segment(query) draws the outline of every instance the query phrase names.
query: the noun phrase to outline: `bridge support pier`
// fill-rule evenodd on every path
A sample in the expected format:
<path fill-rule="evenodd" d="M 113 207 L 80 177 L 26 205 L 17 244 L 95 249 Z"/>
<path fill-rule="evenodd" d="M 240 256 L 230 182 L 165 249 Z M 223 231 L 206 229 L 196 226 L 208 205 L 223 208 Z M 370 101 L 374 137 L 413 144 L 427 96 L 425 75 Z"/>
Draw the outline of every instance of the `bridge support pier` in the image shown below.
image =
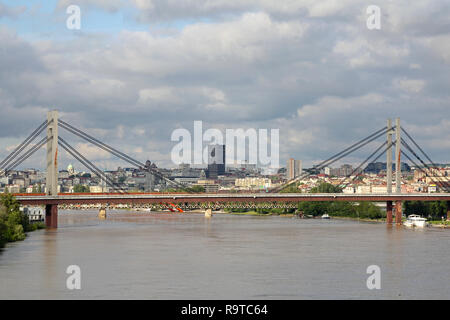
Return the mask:
<path fill-rule="evenodd" d="M 57 217 L 58 219 L 58 208 L 57 204 L 47 204 L 45 208 L 45 220 L 47 228 L 57 228 L 58 226 Z"/>
<path fill-rule="evenodd" d="M 213 209 L 209 208 L 205 210 L 205 217 L 207 218 L 211 218 L 212 216 L 212 210 Z"/>
<path fill-rule="evenodd" d="M 98 218 L 102 220 L 105 220 L 107 216 L 106 213 L 106 208 L 100 208 L 98 215 Z"/>
<path fill-rule="evenodd" d="M 449 221 L 450 221 L 450 201 L 447 201 L 447 213 L 446 220 Z"/>
<path fill-rule="evenodd" d="M 402 201 L 396 201 L 395 206 L 396 208 L 395 213 L 395 217 L 396 225 L 398 225 L 402 224 Z"/>
<path fill-rule="evenodd" d="M 387 201 L 386 214 L 386 220 L 387 224 L 392 224 L 393 220 L 393 202 L 391 201 Z"/>

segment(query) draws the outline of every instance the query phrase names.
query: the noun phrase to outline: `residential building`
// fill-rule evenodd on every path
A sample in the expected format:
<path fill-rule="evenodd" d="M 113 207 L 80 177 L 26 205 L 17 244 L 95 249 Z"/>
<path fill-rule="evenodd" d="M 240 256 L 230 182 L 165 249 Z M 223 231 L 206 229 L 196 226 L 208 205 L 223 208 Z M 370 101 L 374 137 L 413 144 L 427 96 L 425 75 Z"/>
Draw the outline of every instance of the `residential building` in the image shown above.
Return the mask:
<path fill-rule="evenodd" d="M 301 176 L 302 172 L 302 161 L 300 160 L 296 160 L 292 158 L 291 158 L 287 161 L 286 174 L 286 179 L 291 180 Z"/>

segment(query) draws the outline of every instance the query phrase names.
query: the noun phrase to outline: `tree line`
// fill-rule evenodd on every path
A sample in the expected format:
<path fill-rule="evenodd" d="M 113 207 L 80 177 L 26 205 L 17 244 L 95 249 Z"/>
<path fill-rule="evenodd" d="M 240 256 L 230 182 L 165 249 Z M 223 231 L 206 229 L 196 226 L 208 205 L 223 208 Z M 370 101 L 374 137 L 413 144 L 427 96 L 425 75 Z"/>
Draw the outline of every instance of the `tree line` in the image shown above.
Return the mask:
<path fill-rule="evenodd" d="M 26 236 L 26 232 L 32 231 L 46 227 L 43 223 L 35 223 L 31 224 L 27 215 L 20 210 L 20 205 L 12 194 L 7 193 L 0 195 L 0 248 L 4 247 L 5 243 L 24 240 Z"/>

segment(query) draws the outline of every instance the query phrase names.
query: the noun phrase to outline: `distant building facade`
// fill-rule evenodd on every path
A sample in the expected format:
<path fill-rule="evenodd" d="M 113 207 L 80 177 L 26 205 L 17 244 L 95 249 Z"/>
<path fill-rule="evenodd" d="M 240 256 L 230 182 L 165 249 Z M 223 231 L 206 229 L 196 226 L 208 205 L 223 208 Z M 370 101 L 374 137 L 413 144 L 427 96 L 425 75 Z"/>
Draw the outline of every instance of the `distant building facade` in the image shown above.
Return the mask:
<path fill-rule="evenodd" d="M 286 178 L 289 180 L 291 180 L 300 176 L 301 176 L 302 172 L 302 161 L 300 160 L 296 160 L 292 158 L 291 158 L 287 161 L 286 174 Z"/>
<path fill-rule="evenodd" d="M 365 169 L 364 170 L 365 173 L 369 173 L 378 174 L 383 171 L 386 171 L 388 165 L 384 162 L 376 162 L 374 163 L 369 163 Z M 402 162 L 401 165 L 401 171 L 403 172 L 407 172 L 411 171 L 411 167 L 406 163 Z M 393 173 L 395 170 L 395 165 L 393 162 L 392 167 Z"/>
<path fill-rule="evenodd" d="M 208 166 L 206 174 L 208 179 L 216 179 L 220 175 L 225 175 L 225 145 L 216 145 L 208 145 Z"/>

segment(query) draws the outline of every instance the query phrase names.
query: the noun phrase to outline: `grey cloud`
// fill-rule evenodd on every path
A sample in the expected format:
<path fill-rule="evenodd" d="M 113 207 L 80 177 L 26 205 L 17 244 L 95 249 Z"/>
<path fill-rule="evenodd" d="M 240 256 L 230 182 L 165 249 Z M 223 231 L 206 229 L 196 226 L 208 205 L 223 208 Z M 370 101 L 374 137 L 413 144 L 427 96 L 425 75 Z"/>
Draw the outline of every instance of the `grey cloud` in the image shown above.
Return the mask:
<path fill-rule="evenodd" d="M 0 18 L 6 17 L 11 18 L 16 18 L 26 11 L 28 7 L 24 6 L 8 6 L 4 4 L 0 3 Z"/>
<path fill-rule="evenodd" d="M 0 56 L 0 106 L 10 116 L 0 120 L 0 157 L 6 156 L 5 148 L 17 142 L 44 120 L 47 109 L 58 108 L 66 121 L 98 135 L 102 139 L 143 160 L 147 157 L 163 166 L 170 165 L 171 132 L 180 126 L 192 130 L 193 120 L 203 120 L 205 128 L 280 128 L 281 164 L 290 156 L 306 160 L 307 164 L 328 156 L 385 125 L 387 117 L 402 116 L 405 125 L 437 161 L 448 161 L 448 153 L 438 144 L 446 145 L 449 132 L 448 120 L 450 115 L 448 107 L 450 78 L 447 71 L 450 61 L 446 44 L 435 39 L 448 39 L 450 32 L 444 33 L 445 22 L 433 17 L 435 10 L 425 11 L 420 24 L 428 25 L 428 20 L 437 26 L 418 36 L 412 20 L 388 24 L 379 31 L 366 30 L 362 1 L 338 2 L 326 1 L 320 6 L 316 1 L 288 2 L 285 7 L 273 1 L 262 1 L 260 7 L 253 2 L 217 2 L 213 9 L 200 1 L 190 7 L 194 13 L 180 11 L 176 17 L 194 17 L 197 11 L 215 21 L 190 24 L 178 32 L 163 36 L 149 32 L 124 31 L 114 37 L 92 35 L 86 31 L 72 41 L 27 41 L 11 32 L 0 31 L 5 54 Z M 414 17 L 421 7 L 411 4 L 401 12 L 407 17 Z M 290 12 L 289 4 L 308 19 L 282 18 Z M 125 165 L 110 158 L 97 162 L 104 165 Z M 159 7 L 169 18 L 173 4 L 169 1 L 166 7 Z M 368 152 L 358 153 L 351 161 L 362 160 Z M 157 10 L 141 7 L 144 13 Z M 393 14 L 398 7 L 386 7 Z M 68 138 L 74 145 L 80 140 Z M 164 4 L 154 1 L 155 8 Z"/>
<path fill-rule="evenodd" d="M 83 9 L 88 8 L 102 9 L 108 12 L 116 12 L 127 4 L 127 0 L 78 0 L 74 2 L 73 0 L 59 0 L 57 4 L 57 10 L 64 10 L 71 5 L 77 5 L 83 8 Z"/>

